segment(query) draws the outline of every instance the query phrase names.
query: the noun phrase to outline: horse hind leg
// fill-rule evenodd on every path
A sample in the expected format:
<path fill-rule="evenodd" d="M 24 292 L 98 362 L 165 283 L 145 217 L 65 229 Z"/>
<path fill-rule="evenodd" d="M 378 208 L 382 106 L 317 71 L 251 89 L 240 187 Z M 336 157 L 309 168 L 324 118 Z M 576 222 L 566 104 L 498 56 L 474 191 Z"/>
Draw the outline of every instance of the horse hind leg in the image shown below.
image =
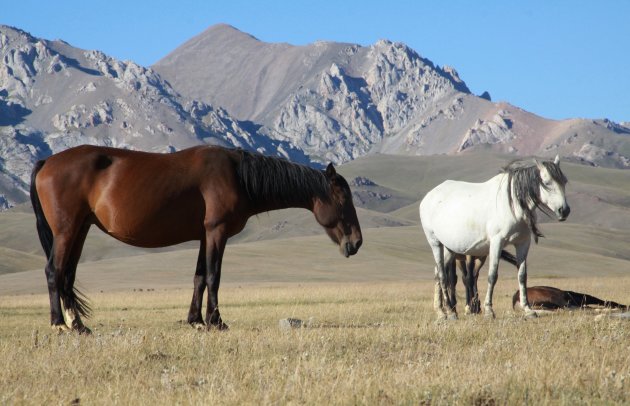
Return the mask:
<path fill-rule="evenodd" d="M 454 258 L 451 252 L 447 249 L 435 238 L 428 238 L 436 264 L 435 271 L 435 280 L 436 284 L 435 288 L 434 305 L 438 316 L 438 320 L 451 319 L 457 319 L 455 307 L 452 303 L 449 292 L 448 279 L 449 266 Z"/>
<path fill-rule="evenodd" d="M 457 278 L 457 271 L 456 267 L 455 260 L 451 260 L 447 266 L 445 263 L 445 270 L 447 274 L 447 293 L 449 297 L 452 308 L 456 308 L 457 300 L 456 292 Z"/>
<path fill-rule="evenodd" d="M 51 302 L 51 325 L 54 330 L 61 331 L 71 330 L 87 334 L 92 332 L 82 324 L 80 315 L 89 316 L 90 309 L 87 303 L 74 288 L 75 275 L 83 244 L 90 224 L 75 228 L 70 228 L 71 231 L 59 234 L 54 236 L 52 250 L 49 262 L 46 268 L 46 272 Z M 63 303 L 63 313 L 60 311 Z"/>
<path fill-rule="evenodd" d="M 201 329 L 205 327 L 205 324 L 202 317 L 202 305 L 204 292 L 206 288 L 206 244 L 205 240 L 202 240 L 200 246 L 199 254 L 194 279 L 193 295 L 192 297 L 191 304 L 188 315 L 188 323 L 193 327 L 197 329 Z"/>
<path fill-rule="evenodd" d="M 446 295 L 450 298 L 452 304 L 456 304 L 456 289 L 457 277 L 454 262 L 450 267 L 446 267 L 445 271 L 447 282 L 446 281 L 447 291 Z M 438 315 L 439 319 L 442 319 L 446 317 L 445 312 L 445 302 L 443 292 L 437 276 L 436 279 L 434 287 L 434 308 Z M 435 273 L 437 274 L 437 268 L 435 268 Z"/>
<path fill-rule="evenodd" d="M 60 332 L 68 330 L 64 320 L 64 316 L 62 310 L 60 297 L 55 278 L 56 273 L 54 264 L 55 258 L 53 254 L 51 254 L 45 268 L 45 272 L 49 294 L 50 307 L 51 327 L 54 330 Z"/>
<path fill-rule="evenodd" d="M 445 310 L 447 319 L 452 320 L 457 320 L 456 301 L 457 303 L 455 289 L 457 281 L 456 269 L 454 264 L 455 256 L 451 251 L 444 247 L 444 257 L 443 261 L 444 277 L 445 283 L 441 285 Z"/>
<path fill-rule="evenodd" d="M 81 334 L 91 334 L 91 330 L 83 324 L 80 314 L 82 313 L 81 308 L 85 309 L 83 312 L 86 316 L 89 312 L 89 307 L 86 301 L 80 297 L 76 297 L 74 286 L 75 277 L 78 264 L 82 251 L 85 240 L 89 231 L 90 223 L 84 223 L 76 237 L 73 243 L 71 253 L 64 273 L 66 276 L 66 289 L 73 292 L 75 296 L 73 300 L 79 302 L 73 305 L 71 299 L 67 306 L 65 299 L 63 302 L 65 322 L 68 328 Z"/>

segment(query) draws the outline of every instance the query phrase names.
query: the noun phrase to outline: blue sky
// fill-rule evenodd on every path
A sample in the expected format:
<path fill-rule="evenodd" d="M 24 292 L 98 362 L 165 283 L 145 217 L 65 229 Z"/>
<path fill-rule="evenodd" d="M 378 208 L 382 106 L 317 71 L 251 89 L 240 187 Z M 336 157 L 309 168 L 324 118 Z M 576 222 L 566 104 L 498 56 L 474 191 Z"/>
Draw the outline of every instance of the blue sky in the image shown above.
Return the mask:
<path fill-rule="evenodd" d="M 630 1 L 617 0 L 583 1 L 473 1 L 333 0 L 246 1 L 242 0 L 202 1 L 122 1 L 90 2 L 82 1 L 0 0 L 0 24 L 15 26 L 45 39 L 62 39 L 79 48 L 97 49 L 117 58 L 131 60 L 148 67 L 190 38 L 216 23 L 227 23 L 264 41 L 303 45 L 320 39 L 369 45 L 382 38 L 405 43 L 436 64 L 453 66 L 474 93 L 489 91 L 494 101 L 504 100 L 542 116 L 557 119 L 573 117 L 598 118 L 606 117 L 618 121 L 630 121 Z"/>

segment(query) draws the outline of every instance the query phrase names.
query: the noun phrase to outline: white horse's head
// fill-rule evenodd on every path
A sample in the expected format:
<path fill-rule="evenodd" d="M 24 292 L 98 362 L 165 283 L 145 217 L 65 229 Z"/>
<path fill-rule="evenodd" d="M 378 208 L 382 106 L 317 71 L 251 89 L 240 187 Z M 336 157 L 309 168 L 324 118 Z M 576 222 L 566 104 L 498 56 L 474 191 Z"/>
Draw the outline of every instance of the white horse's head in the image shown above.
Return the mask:
<path fill-rule="evenodd" d="M 556 155 L 554 162 L 546 161 L 540 162 L 534 158 L 534 160 L 539 171 L 541 181 L 539 194 L 540 202 L 554 214 L 558 221 L 565 221 L 570 212 L 570 208 L 566 200 L 565 191 L 565 187 L 567 179 L 560 169 L 559 162 L 559 156 Z"/>

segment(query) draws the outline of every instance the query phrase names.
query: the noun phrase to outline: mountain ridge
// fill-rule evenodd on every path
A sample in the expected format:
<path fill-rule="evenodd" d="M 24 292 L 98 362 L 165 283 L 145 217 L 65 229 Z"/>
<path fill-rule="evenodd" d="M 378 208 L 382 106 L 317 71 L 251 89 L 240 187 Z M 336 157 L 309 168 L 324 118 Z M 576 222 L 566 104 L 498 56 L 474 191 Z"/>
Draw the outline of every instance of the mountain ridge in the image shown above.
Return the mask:
<path fill-rule="evenodd" d="M 627 123 L 580 119 L 556 121 L 543 118 L 504 102 L 493 103 L 488 95 L 474 96 L 454 68 L 439 66 L 402 43 L 380 40 L 369 46 L 320 40 L 304 46 L 265 42 L 226 24 L 213 26 L 182 44 L 153 66 L 147 68 L 130 61 L 120 61 L 97 50 L 83 50 L 60 40 L 39 39 L 18 28 L 0 25 L 0 210 L 27 201 L 31 169 L 35 161 L 72 146 L 86 143 L 161 152 L 168 152 L 204 143 L 243 148 L 279 156 L 315 166 L 332 162 L 339 164 L 370 154 L 434 155 L 439 154 L 457 155 L 485 149 L 517 156 L 527 155 L 554 156 L 594 166 L 630 168 L 630 128 Z"/>
<path fill-rule="evenodd" d="M 342 163 L 373 152 L 423 155 L 440 153 L 455 154 L 480 148 L 521 155 L 562 156 L 567 159 L 592 165 L 629 168 L 630 149 L 626 135 L 630 133 L 630 127 L 605 120 L 572 119 L 568 121 L 545 119 L 504 102 L 491 103 L 489 95 L 474 96 L 454 69 L 447 66 L 439 67 L 404 44 L 381 40 L 369 46 L 321 41 L 302 46 L 266 43 L 229 25 L 222 24 L 211 27 L 180 46 L 152 66 L 183 94 L 207 102 L 224 106 L 238 118 L 262 124 L 261 131 L 272 138 L 287 141 L 302 149 L 317 162 L 331 161 Z"/>

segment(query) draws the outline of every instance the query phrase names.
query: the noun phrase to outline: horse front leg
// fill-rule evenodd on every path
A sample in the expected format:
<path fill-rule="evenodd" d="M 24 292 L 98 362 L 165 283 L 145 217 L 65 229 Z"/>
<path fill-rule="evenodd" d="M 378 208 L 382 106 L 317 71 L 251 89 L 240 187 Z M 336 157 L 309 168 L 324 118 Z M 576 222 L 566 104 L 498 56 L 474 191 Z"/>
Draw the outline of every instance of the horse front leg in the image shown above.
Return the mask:
<path fill-rule="evenodd" d="M 45 268 L 45 272 L 49 294 L 51 327 L 56 331 L 64 331 L 68 329 L 65 322 L 61 306 L 61 301 L 58 289 L 57 288 L 54 261 L 54 256 L 51 255 Z"/>
<path fill-rule="evenodd" d="M 485 311 L 484 316 L 488 318 L 495 318 L 495 314 L 493 308 L 493 291 L 498 278 L 498 263 L 502 246 L 499 240 L 493 240 L 490 245 L 489 260 L 488 283 L 488 288 L 484 304 L 484 309 Z"/>
<path fill-rule="evenodd" d="M 200 245 L 198 259 L 195 272 L 194 281 L 193 294 L 188 315 L 188 323 L 193 327 L 199 329 L 206 327 L 202 317 L 202 308 L 203 296 L 206 286 L 206 243 L 205 239 L 202 239 Z"/>
<path fill-rule="evenodd" d="M 518 271 L 518 276 L 520 299 L 520 304 L 527 318 L 534 318 L 538 316 L 536 312 L 530 308 L 527 296 L 527 267 L 526 260 L 530 244 L 529 240 L 526 242 L 515 246 L 516 250 L 516 254 Z"/>
<path fill-rule="evenodd" d="M 206 314 L 206 323 L 209 330 L 215 328 L 219 330 L 225 330 L 229 327 L 222 321 L 218 306 L 218 292 L 220 283 L 222 259 L 227 239 L 224 232 L 223 227 L 219 227 L 210 232 L 206 232 L 206 284 L 208 287 L 208 296 Z"/>

